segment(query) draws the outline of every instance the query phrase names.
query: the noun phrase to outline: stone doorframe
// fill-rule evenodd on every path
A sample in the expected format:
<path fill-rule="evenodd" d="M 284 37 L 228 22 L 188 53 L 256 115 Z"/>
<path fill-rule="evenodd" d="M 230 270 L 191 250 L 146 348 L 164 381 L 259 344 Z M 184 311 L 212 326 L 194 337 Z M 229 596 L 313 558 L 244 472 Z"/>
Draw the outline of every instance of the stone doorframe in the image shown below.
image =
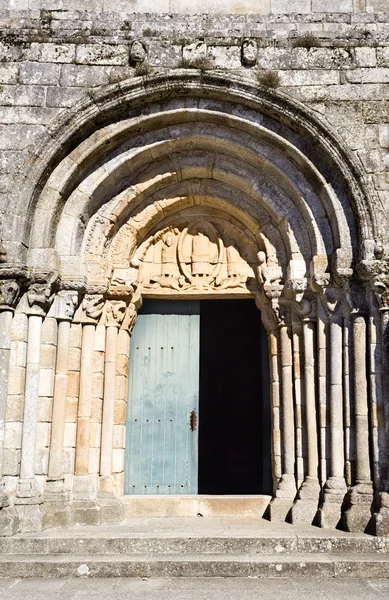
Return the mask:
<path fill-rule="evenodd" d="M 255 90 L 244 80 L 211 75 L 180 76 L 178 72 L 144 82 L 123 82 L 80 107 L 50 135 L 64 140 L 61 152 L 46 143 L 46 156 L 34 162 L 30 172 L 36 186 L 26 185 L 22 200 L 31 208 L 31 220 L 26 223 L 27 255 L 16 268 L 10 259 L 1 269 L 2 289 L 0 318 L 4 333 L 1 349 L 7 374 L 14 341 L 22 341 L 28 352 L 17 366 L 24 370 L 25 384 L 20 469 L 16 487 L 2 496 L 3 505 L 14 501 L 21 520 L 38 509 L 49 524 L 52 514 L 62 514 L 65 523 L 84 510 L 111 514 L 123 493 L 125 422 L 130 337 L 143 296 L 179 298 L 254 297 L 269 337 L 271 380 L 272 438 L 274 494 L 270 506 L 270 519 L 309 523 L 317 516 L 321 525 L 333 527 L 343 518 L 348 530 L 364 530 L 376 509 L 378 532 L 388 527 L 387 448 L 385 385 L 386 350 L 383 341 L 388 319 L 386 261 L 382 248 L 383 233 L 379 207 L 353 159 L 333 133 L 298 104 L 272 92 Z M 47 464 L 36 476 L 38 404 L 42 393 L 53 401 Z M 68 412 L 74 413 L 74 456 L 66 446 Z M 46 364 L 47 345 L 55 347 L 54 358 Z M 98 109 L 100 126 L 95 126 Z"/>

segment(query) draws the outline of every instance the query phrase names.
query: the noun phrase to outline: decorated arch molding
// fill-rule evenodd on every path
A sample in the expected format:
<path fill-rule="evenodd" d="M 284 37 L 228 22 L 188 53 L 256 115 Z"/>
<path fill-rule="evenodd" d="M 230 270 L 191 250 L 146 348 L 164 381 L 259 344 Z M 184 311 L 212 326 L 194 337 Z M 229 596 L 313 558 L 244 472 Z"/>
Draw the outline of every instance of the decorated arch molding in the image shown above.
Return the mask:
<path fill-rule="evenodd" d="M 387 493 L 387 472 L 384 377 L 380 365 L 386 360 L 383 344 L 387 284 L 383 208 L 365 178 L 362 169 L 329 125 L 318 120 L 313 113 L 284 95 L 256 87 L 239 77 L 176 71 L 172 73 L 123 82 L 94 93 L 62 118 L 48 133 L 40 148 L 32 154 L 22 193 L 14 200 L 15 212 L 28 211 L 21 248 L 28 248 L 14 257 L 30 286 L 17 307 L 31 317 L 29 326 L 38 328 L 47 313 L 61 322 L 82 324 L 85 330 L 84 358 L 93 347 L 89 326 L 104 325 L 107 329 L 106 352 L 116 348 L 117 331 L 131 332 L 143 297 L 254 297 L 269 337 L 272 413 L 274 494 L 271 517 L 284 519 L 292 508 L 294 521 L 314 520 L 320 503 L 321 523 L 335 525 L 342 516 L 346 494 L 349 506 L 347 527 L 357 529 L 371 514 L 374 493 Z M 106 364 L 100 466 L 100 476 L 111 476 L 115 360 L 110 353 Z M 61 444 L 50 452 L 49 474 L 53 480 L 61 475 Z M 75 475 L 87 473 L 85 448 L 76 447 Z M 23 482 L 34 475 L 30 457 L 22 451 Z M 80 393 L 81 416 L 77 426 L 82 439 L 87 392 Z M 19 293 L 12 288 L 14 306 Z"/>

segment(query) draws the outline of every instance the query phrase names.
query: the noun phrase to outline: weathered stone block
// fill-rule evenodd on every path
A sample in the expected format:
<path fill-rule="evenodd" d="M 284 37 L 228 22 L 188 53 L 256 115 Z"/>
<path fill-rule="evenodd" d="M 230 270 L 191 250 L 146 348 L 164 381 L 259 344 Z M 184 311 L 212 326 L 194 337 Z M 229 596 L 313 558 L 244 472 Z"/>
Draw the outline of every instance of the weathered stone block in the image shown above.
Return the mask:
<path fill-rule="evenodd" d="M 75 447 L 76 443 L 76 423 L 65 423 L 64 434 L 64 446 L 67 447 Z"/>
<path fill-rule="evenodd" d="M 360 67 L 373 67 L 377 64 L 376 52 L 376 48 L 364 47 L 360 47 L 355 49 L 356 66 Z M 381 66 L 387 66 L 386 64 Z"/>
<path fill-rule="evenodd" d="M 20 71 L 19 78 L 21 83 L 43 85 L 58 85 L 60 76 L 60 65 L 45 63 L 25 62 L 20 65 Z"/>
<path fill-rule="evenodd" d="M 11 343 L 10 362 L 10 366 L 15 367 L 13 366 L 25 367 L 26 363 L 27 345 L 24 341 L 12 341 Z"/>
<path fill-rule="evenodd" d="M 353 11 L 353 0 L 326 0 L 325 3 L 320 0 L 312 0 L 312 12 L 325 13 L 325 12 L 334 13 L 345 13 Z"/>
<path fill-rule="evenodd" d="M 126 65 L 128 62 L 128 46 L 120 44 L 116 45 L 104 43 L 106 44 L 81 44 L 76 47 L 76 57 L 75 62 L 79 64 L 92 65 Z"/>
<path fill-rule="evenodd" d="M 101 522 L 101 511 L 99 506 L 95 502 L 91 502 L 73 501 L 71 505 L 74 513 L 74 520 L 77 525 L 99 525 Z"/>
<path fill-rule="evenodd" d="M 57 342 L 57 322 L 55 318 L 48 317 L 43 320 L 42 326 L 41 337 L 41 341 L 42 345 L 47 344 L 56 346 Z"/>
<path fill-rule="evenodd" d="M 16 476 L 19 474 L 20 454 L 20 449 L 4 449 L 3 456 L 3 471 L 4 475 L 11 476 Z"/>
<path fill-rule="evenodd" d="M 310 0 L 271 0 L 271 14 L 289 14 L 294 13 L 303 14 L 307 14 L 311 12 L 311 4 Z"/>
<path fill-rule="evenodd" d="M 7 402 L 7 406 L 6 421 L 23 421 L 24 401 L 24 395 L 8 395 Z"/>
<path fill-rule="evenodd" d="M 81 87 L 62 87 L 60 88 L 56 87 L 48 87 L 47 90 L 47 100 L 46 98 L 47 107 L 60 108 L 69 108 L 78 102 L 81 98 L 86 96 L 86 90 Z"/>
<path fill-rule="evenodd" d="M 22 428 L 22 422 L 6 422 L 5 428 L 5 432 L 4 447 L 10 449 L 16 449 L 21 448 Z"/>
<path fill-rule="evenodd" d="M 10 507 L 0 509 L 0 536 L 6 537 L 15 535 L 18 531 L 19 527 L 19 519 L 17 513 L 15 509 Z"/>
<path fill-rule="evenodd" d="M 106 67 L 100 66 L 72 65 L 64 65 L 62 68 L 60 83 L 61 86 L 78 87 L 93 87 L 101 85 L 107 85 L 109 82 L 109 72 Z"/>
<path fill-rule="evenodd" d="M 69 371 L 68 376 L 68 388 L 67 392 L 69 397 L 78 397 L 79 393 L 79 389 L 80 373 L 76 371 Z"/>
<path fill-rule="evenodd" d="M 8 393 L 11 395 L 17 395 L 24 394 L 25 386 L 25 368 L 16 366 L 10 366 L 9 374 L 8 387 Z"/>
<path fill-rule="evenodd" d="M 50 63 L 73 63 L 75 59 L 75 44 L 38 43 L 33 42 L 31 45 L 27 55 L 30 61 L 34 61 Z"/>
<path fill-rule="evenodd" d="M 13 84 L 17 83 L 18 74 L 19 70 L 19 64 L 13 64 L 7 63 L 9 64 L 0 64 L 0 83 L 9 84 Z"/>

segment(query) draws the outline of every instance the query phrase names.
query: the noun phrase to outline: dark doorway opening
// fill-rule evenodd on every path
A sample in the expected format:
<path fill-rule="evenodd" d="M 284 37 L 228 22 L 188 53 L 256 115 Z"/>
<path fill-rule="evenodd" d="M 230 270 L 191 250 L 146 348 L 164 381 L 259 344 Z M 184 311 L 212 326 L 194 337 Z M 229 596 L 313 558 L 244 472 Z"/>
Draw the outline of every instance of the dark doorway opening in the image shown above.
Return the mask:
<path fill-rule="evenodd" d="M 270 392 L 267 336 L 261 321 L 260 313 L 252 300 L 201 300 L 200 315 L 200 384 L 198 493 L 203 494 L 224 495 L 271 494 L 272 488 L 270 431 Z"/>

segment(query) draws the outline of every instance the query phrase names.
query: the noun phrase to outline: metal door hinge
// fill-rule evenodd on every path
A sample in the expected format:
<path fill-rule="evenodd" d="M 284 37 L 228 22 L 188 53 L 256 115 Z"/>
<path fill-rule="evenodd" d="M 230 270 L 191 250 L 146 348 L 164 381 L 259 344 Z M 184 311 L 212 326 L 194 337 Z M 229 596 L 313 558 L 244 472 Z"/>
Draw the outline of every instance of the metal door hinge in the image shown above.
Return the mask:
<path fill-rule="evenodd" d="M 194 410 L 192 410 L 190 414 L 190 425 L 191 431 L 195 431 L 197 426 L 197 418 L 196 411 Z"/>

